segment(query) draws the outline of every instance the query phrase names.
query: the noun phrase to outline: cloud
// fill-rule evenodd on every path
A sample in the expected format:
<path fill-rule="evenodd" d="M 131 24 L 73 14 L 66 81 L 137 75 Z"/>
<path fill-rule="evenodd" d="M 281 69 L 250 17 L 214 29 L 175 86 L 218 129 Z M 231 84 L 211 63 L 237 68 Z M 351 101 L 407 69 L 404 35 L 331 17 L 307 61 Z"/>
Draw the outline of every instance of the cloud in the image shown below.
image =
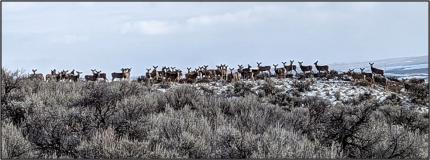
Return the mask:
<path fill-rule="evenodd" d="M 144 34 L 151 35 L 158 35 L 170 33 L 173 31 L 174 27 L 170 24 L 168 22 L 162 21 L 151 20 L 149 21 L 145 21 L 129 22 L 125 23 L 121 28 L 121 33 L 126 34 L 124 33 L 137 32 Z"/>

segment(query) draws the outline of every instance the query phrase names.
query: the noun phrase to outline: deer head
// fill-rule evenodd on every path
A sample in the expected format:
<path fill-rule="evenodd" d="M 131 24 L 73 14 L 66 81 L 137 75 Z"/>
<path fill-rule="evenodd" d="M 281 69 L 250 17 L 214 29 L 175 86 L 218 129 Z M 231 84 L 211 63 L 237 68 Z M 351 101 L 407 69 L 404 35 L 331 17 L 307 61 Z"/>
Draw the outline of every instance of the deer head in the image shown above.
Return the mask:
<path fill-rule="evenodd" d="M 263 63 L 261 62 L 257 62 L 258 67 L 261 67 L 259 66 Z"/>
<path fill-rule="evenodd" d="M 373 66 L 373 64 L 375 63 L 369 63 L 372 68 Z"/>
<path fill-rule="evenodd" d="M 288 62 L 280 62 L 284 65 L 282 66 L 286 66 L 286 63 Z"/>
<path fill-rule="evenodd" d="M 248 69 L 252 68 L 251 67 L 248 63 Z"/>
<path fill-rule="evenodd" d="M 243 65 L 238 65 L 239 69 L 243 69 L 244 68 Z"/>
<path fill-rule="evenodd" d="M 36 74 L 37 69 L 32 69 L 33 74 Z"/>
<path fill-rule="evenodd" d="M 298 61 L 299 65 L 301 66 L 303 62 L 302 60 L 302 62 Z"/>
<path fill-rule="evenodd" d="M 290 60 L 290 61 L 291 66 L 294 62 L 294 60 Z"/>
<path fill-rule="evenodd" d="M 318 60 L 313 64 L 317 65 L 318 61 Z"/>
<path fill-rule="evenodd" d="M 364 73 L 365 68 L 360 68 L 362 74 L 363 73 Z"/>
<path fill-rule="evenodd" d="M 279 64 L 273 64 L 274 68 L 276 69 L 278 65 Z"/>

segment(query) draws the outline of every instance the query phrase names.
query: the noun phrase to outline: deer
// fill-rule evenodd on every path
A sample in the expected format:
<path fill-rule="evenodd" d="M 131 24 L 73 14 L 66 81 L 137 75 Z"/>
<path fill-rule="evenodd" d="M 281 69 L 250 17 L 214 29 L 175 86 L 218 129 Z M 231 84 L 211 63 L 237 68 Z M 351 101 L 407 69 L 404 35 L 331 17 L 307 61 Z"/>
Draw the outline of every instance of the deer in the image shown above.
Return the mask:
<path fill-rule="evenodd" d="M 51 73 L 46 75 L 45 77 L 46 81 L 50 81 L 55 79 L 56 80 L 58 81 L 59 79 L 58 75 L 56 71 L 56 69 L 52 70 L 51 69 Z"/>
<path fill-rule="evenodd" d="M 243 65 L 238 65 L 238 67 L 239 67 L 237 71 L 239 72 L 237 73 L 240 73 L 242 77 L 247 79 L 251 78 L 252 74 L 251 70 L 251 66 L 248 64 L 248 68 L 244 68 Z"/>
<path fill-rule="evenodd" d="M 178 82 L 179 82 L 180 78 L 182 74 L 182 71 L 180 70 L 176 70 L 174 71 L 166 72 L 166 77 L 169 81 L 173 81 L 174 80 Z"/>
<path fill-rule="evenodd" d="M 308 65 L 309 66 L 305 66 L 301 65 L 303 64 L 303 60 L 301 63 L 300 61 L 298 62 L 301 69 L 304 74 L 306 74 L 306 72 L 312 73 L 312 66 Z"/>
<path fill-rule="evenodd" d="M 370 82 L 373 80 L 373 74 L 371 73 L 367 73 L 363 70 L 365 70 L 365 68 L 360 68 L 361 72 L 361 74 L 365 75 L 364 76 L 364 79 Z"/>
<path fill-rule="evenodd" d="M 314 64 L 319 74 L 322 72 L 329 73 L 329 69 L 328 65 L 320 65 L 322 66 L 318 65 L 318 59 Z"/>
<path fill-rule="evenodd" d="M 33 79 L 38 80 L 42 80 L 43 82 L 44 78 L 43 74 L 39 73 L 36 73 L 37 69 L 32 69 L 33 74 L 30 75 L 30 78 Z"/>
<path fill-rule="evenodd" d="M 295 60 L 290 60 L 290 65 L 287 66 L 286 64 L 285 66 L 286 62 L 282 62 L 287 73 L 290 72 L 292 72 L 294 70 L 297 75 L 296 66 L 297 65 L 293 65 L 294 61 Z"/>
<path fill-rule="evenodd" d="M 97 80 L 97 76 L 98 72 L 97 74 L 95 69 L 91 69 L 91 70 L 93 74 L 94 75 L 85 75 L 84 77 L 86 81 L 96 81 Z"/>
<path fill-rule="evenodd" d="M 256 80 L 255 79 L 260 72 L 261 71 L 258 67 L 257 69 L 251 69 L 251 66 L 248 64 L 248 68 L 250 68 L 251 70 L 251 76 L 252 80 Z"/>
<path fill-rule="evenodd" d="M 278 64 L 273 64 L 275 73 L 277 74 L 275 75 L 279 78 L 284 78 L 285 76 L 285 68 L 277 68 Z M 284 61 L 283 64 L 285 65 Z"/>
<path fill-rule="evenodd" d="M 257 62 L 257 64 L 259 72 L 261 72 L 268 71 L 269 73 L 269 78 L 271 75 L 271 67 L 269 66 L 261 66 L 262 62 Z"/>
<path fill-rule="evenodd" d="M 376 68 L 373 67 L 374 63 L 369 63 L 371 67 L 372 74 L 378 74 L 384 76 L 384 70 Z"/>
<path fill-rule="evenodd" d="M 117 78 L 121 79 L 120 80 L 124 78 L 124 73 L 127 71 L 123 68 L 120 70 L 123 72 L 120 73 L 114 72 L 110 75 L 112 76 L 112 81 L 113 81 Z"/>
<path fill-rule="evenodd" d="M 79 79 L 81 73 L 82 75 L 82 72 L 76 71 L 77 73 L 77 75 L 72 75 L 71 78 L 72 81 L 77 82 Z"/>
<path fill-rule="evenodd" d="M 59 74 L 60 79 L 59 77 L 60 81 L 65 81 L 69 80 L 69 77 L 68 70 L 62 70 Z"/>
<path fill-rule="evenodd" d="M 191 67 L 187 67 L 188 72 L 186 73 L 188 74 L 185 74 L 186 81 L 189 82 L 195 82 L 199 74 L 198 71 L 198 69 L 194 70 L 196 71 L 191 71 Z"/>
<path fill-rule="evenodd" d="M 130 73 L 132 68 L 124 68 L 125 73 L 124 71 L 123 76 L 123 78 L 129 81 L 131 80 L 131 73 Z"/>
<path fill-rule="evenodd" d="M 102 80 L 107 81 L 107 78 L 106 73 L 101 73 L 101 71 L 98 71 L 94 70 L 93 73 L 96 78 L 96 80 L 100 79 L 104 79 Z"/>

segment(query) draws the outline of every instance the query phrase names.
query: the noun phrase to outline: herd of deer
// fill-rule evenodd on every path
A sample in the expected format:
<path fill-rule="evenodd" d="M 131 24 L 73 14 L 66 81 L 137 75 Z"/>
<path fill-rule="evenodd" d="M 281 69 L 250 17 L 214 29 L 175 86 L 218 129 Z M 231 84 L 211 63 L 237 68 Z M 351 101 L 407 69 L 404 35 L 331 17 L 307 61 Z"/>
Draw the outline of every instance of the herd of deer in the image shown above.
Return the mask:
<path fill-rule="evenodd" d="M 188 72 L 186 73 L 184 78 L 182 78 L 182 71 L 173 67 L 162 67 L 161 70 L 157 70 L 158 66 L 153 66 L 153 69 L 149 68 L 144 76 L 139 76 L 137 80 L 140 82 L 147 81 L 145 82 L 157 83 L 165 81 L 172 82 L 194 83 L 198 81 L 201 82 L 205 82 L 222 79 L 229 82 L 238 81 L 242 79 L 263 79 L 267 77 L 288 78 L 294 78 L 293 70 L 297 78 L 301 79 L 309 77 L 340 77 L 338 78 L 346 77 L 350 77 L 354 80 L 365 79 L 374 82 L 375 80 L 374 75 L 381 75 L 385 79 L 383 70 L 373 67 L 373 63 L 369 63 L 372 72 L 368 73 L 364 72 L 365 68 L 360 68 L 361 72 L 354 72 L 353 68 L 346 72 L 339 74 L 333 70 L 330 71 L 328 65 L 318 65 L 318 60 L 314 64 L 318 73 L 313 73 L 313 65 L 303 65 L 303 62 L 298 62 L 302 74 L 297 73 L 296 65 L 293 64 L 295 60 L 290 60 L 290 63 L 282 62 L 283 67 L 278 67 L 278 64 L 273 64 L 274 75 L 271 74 L 272 66 L 261 66 L 262 62 L 257 62 L 257 69 L 248 64 L 246 68 L 242 65 L 238 65 L 238 70 L 234 72 L 235 68 L 230 68 L 225 64 L 217 65 L 215 69 L 209 69 L 207 64 L 194 69 L 190 68 L 187 68 Z M 54 69 L 43 78 L 43 74 L 36 73 L 37 69 L 33 69 L 33 74 L 30 75 L 30 78 L 49 81 L 55 80 L 56 81 L 79 81 L 81 72 L 73 70 L 69 73 L 67 69 L 60 72 L 58 72 Z M 122 68 L 120 73 L 115 72 L 111 74 L 113 82 L 116 79 L 131 81 L 131 68 Z M 92 75 L 85 75 L 84 78 L 87 81 L 107 81 L 106 73 L 92 69 Z"/>

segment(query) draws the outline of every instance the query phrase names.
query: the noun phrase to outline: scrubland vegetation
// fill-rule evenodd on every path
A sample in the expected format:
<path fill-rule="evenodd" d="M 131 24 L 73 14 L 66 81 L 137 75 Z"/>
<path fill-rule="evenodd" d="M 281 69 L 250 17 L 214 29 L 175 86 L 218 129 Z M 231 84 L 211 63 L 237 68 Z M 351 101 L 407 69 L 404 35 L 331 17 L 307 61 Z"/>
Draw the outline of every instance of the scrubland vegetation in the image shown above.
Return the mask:
<path fill-rule="evenodd" d="M 401 105 L 396 94 L 380 102 L 366 92 L 349 101 L 335 104 L 318 96 L 301 96 L 300 93 L 309 90 L 312 81 L 295 81 L 292 89 L 287 91 L 279 90 L 270 79 L 258 86 L 259 93 L 252 92 L 254 86 L 237 81 L 231 89 L 222 94 L 216 94 L 208 89 L 199 89 L 189 84 L 182 84 L 176 87 L 162 86 L 168 90 L 163 92 L 143 83 L 129 82 L 98 83 L 94 82 L 46 82 L 27 79 L 21 73 L 2 70 L 1 110 L 2 118 L 2 158 L 9 158 L 196 158 L 428 158 L 428 146 L 429 120 L 428 113 L 418 112 L 414 106 L 406 107 Z M 413 99 L 412 103 L 417 106 L 428 105 L 428 83 L 410 85 L 405 94 Z"/>

